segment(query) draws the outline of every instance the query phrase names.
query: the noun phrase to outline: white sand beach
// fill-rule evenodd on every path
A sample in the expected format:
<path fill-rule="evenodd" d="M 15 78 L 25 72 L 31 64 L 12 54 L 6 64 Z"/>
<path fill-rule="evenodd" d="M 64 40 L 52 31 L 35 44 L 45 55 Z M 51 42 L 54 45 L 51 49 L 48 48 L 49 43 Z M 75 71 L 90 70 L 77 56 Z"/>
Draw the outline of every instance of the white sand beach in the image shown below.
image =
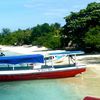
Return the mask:
<path fill-rule="evenodd" d="M 22 54 L 41 54 L 45 55 L 52 52 L 54 53 L 55 52 L 61 52 L 66 50 L 50 50 L 49 52 L 48 48 L 44 47 L 32 46 L 27 45 L 21 46 L 8 46 L 0 45 L 0 50 L 3 51 L 8 51 L 17 53 Z M 77 56 L 77 60 L 81 63 L 84 63 L 88 65 L 86 66 L 91 66 L 92 67 L 96 66 L 100 64 L 100 54 L 92 54 L 90 55 L 85 55 Z"/>
<path fill-rule="evenodd" d="M 44 47 L 32 46 L 26 46 L 28 45 L 20 46 L 4 46 L 0 45 L 1 50 L 4 51 L 8 50 L 9 51 L 23 54 L 33 54 L 33 52 L 37 51 L 46 50 L 48 49 Z"/>
<path fill-rule="evenodd" d="M 26 45 L 22 46 L 8 46 L 0 45 L 0 50 L 3 51 L 9 51 L 21 54 L 41 54 L 45 55 L 52 52 L 59 52 L 64 51 L 66 50 L 61 50 L 47 51 L 45 51 L 49 49 L 45 47 L 31 46 Z M 79 63 L 82 63 L 87 65 L 87 67 L 91 67 L 89 66 L 94 67 L 96 68 L 94 69 L 96 69 L 100 70 L 100 66 L 99 68 L 100 64 L 100 54 L 92 54 L 90 55 L 85 55 L 77 56 L 77 59 Z M 99 67 L 96 67 L 97 65 Z"/>
<path fill-rule="evenodd" d="M 64 50 L 56 50 L 54 51 L 50 50 L 49 52 L 48 48 L 44 47 L 32 46 L 25 45 L 23 46 L 4 46 L 0 45 L 0 50 L 3 51 L 9 51 L 21 54 L 41 54 L 45 55 L 52 52 L 57 52 L 66 51 Z"/>

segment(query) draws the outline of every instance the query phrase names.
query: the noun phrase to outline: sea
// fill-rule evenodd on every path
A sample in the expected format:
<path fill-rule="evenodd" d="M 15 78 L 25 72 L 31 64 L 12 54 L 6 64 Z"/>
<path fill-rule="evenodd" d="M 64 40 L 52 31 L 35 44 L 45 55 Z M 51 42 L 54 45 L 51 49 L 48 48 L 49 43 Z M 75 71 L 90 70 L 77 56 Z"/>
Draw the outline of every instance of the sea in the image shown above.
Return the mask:
<path fill-rule="evenodd" d="M 82 99 L 86 96 L 100 96 L 100 77 L 93 78 L 93 76 L 91 70 L 88 74 L 88 70 L 85 75 L 84 73 L 75 77 L 70 78 L 52 79 L 33 80 L 24 81 L 20 81 L 4 82 L 0 82 L 0 100 L 84 100 Z M 6 55 L 20 55 L 13 52 L 5 51 Z"/>

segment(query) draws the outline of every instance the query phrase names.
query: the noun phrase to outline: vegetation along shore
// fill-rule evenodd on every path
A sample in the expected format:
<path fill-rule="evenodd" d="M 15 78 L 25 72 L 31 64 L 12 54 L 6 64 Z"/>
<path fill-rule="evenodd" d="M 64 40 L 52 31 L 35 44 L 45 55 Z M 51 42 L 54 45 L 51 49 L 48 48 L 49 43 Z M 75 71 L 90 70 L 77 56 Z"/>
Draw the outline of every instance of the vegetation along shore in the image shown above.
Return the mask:
<path fill-rule="evenodd" d="M 71 12 L 70 15 L 64 17 L 66 24 L 63 26 L 62 26 L 58 23 L 50 24 L 46 23 L 39 25 L 38 25 L 34 27 L 25 29 L 26 30 L 19 29 L 15 31 L 11 32 L 11 30 L 7 28 L 3 28 L 0 35 L 0 44 L 3 45 L 13 45 L 17 46 L 22 45 L 33 45 L 44 46 L 48 48 L 55 49 L 68 49 L 66 50 L 73 49 L 77 50 L 79 49 L 84 50 L 87 52 L 99 52 L 100 50 L 100 3 L 93 2 L 93 3 L 88 4 L 86 8 L 82 9 L 78 12 Z"/>

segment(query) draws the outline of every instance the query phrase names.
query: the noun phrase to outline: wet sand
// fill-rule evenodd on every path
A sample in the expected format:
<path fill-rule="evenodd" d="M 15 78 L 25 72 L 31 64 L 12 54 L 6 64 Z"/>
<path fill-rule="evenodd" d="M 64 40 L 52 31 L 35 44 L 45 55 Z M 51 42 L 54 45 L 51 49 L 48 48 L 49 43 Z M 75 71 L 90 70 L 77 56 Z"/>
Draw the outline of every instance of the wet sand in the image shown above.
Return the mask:
<path fill-rule="evenodd" d="M 67 84 L 71 85 L 71 86 L 77 95 L 79 96 L 80 100 L 86 96 L 92 96 L 100 98 L 100 57 L 90 57 L 90 56 L 85 58 L 79 59 L 77 60 L 81 63 L 87 64 L 86 65 L 86 72 L 85 72 L 82 74 L 75 76 L 77 77 L 69 78 L 61 79 L 59 80 L 60 84 L 67 85 L 65 84 L 69 85 Z"/>

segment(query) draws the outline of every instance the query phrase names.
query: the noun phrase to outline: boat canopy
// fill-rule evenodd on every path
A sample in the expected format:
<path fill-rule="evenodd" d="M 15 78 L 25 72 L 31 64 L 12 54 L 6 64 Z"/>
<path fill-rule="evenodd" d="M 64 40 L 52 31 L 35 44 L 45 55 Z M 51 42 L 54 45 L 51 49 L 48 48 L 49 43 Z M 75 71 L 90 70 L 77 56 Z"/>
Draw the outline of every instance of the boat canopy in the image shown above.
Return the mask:
<path fill-rule="evenodd" d="M 0 64 L 15 64 L 28 63 L 44 63 L 44 56 L 40 54 L 34 54 L 32 55 L 27 55 L 13 56 L 4 56 L 0 57 Z"/>
<path fill-rule="evenodd" d="M 84 52 L 82 51 L 63 51 L 63 52 L 52 53 L 48 54 L 51 56 L 60 55 L 75 55 L 84 54 Z"/>

